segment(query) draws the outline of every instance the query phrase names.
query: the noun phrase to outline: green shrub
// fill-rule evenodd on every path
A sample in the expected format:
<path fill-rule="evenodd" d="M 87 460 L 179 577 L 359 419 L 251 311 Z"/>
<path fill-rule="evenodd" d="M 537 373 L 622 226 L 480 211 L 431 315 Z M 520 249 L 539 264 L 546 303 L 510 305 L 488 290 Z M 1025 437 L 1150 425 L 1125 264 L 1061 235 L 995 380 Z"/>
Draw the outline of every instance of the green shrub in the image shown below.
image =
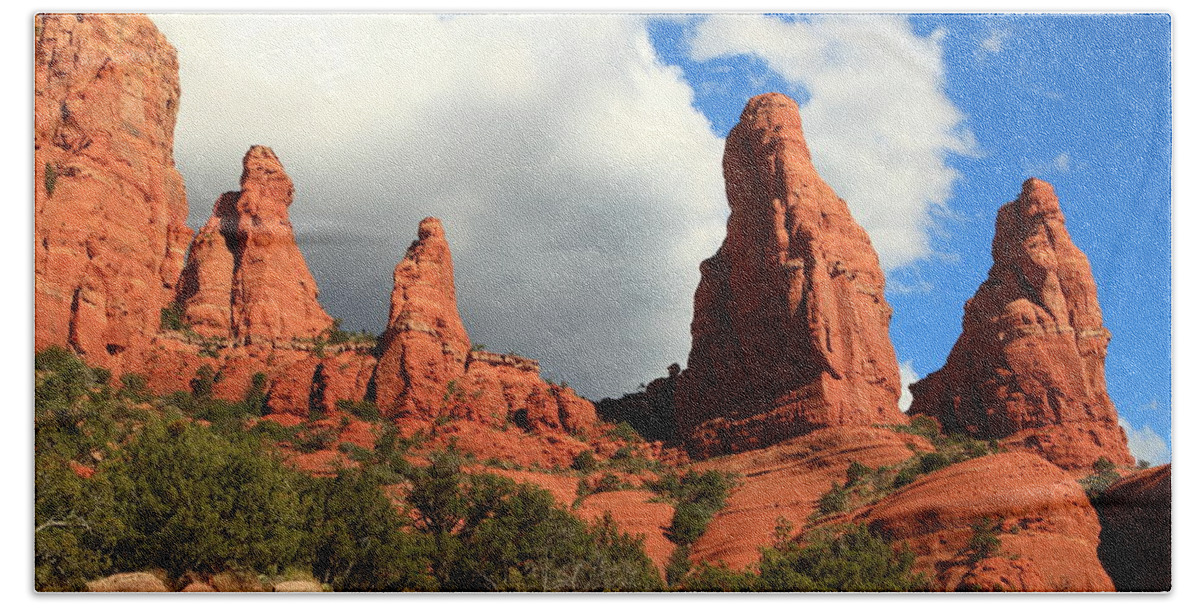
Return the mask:
<path fill-rule="evenodd" d="M 841 512 L 847 508 L 848 496 L 846 489 L 835 481 L 831 481 L 831 489 L 819 498 L 817 504 L 817 510 L 820 515 L 827 515 Z"/>
<path fill-rule="evenodd" d="M 622 421 L 606 432 L 609 437 L 622 440 L 629 443 L 643 443 L 644 441 L 635 429 L 626 421 Z"/>
<path fill-rule="evenodd" d="M 593 450 L 584 450 L 576 455 L 573 460 L 571 465 L 574 470 L 586 473 L 595 470 L 597 463 Z"/>
<path fill-rule="evenodd" d="M 56 165 L 47 162 L 44 166 L 43 177 L 44 188 L 45 188 L 48 197 L 52 197 L 57 184 L 58 176 L 58 170 Z"/>
<path fill-rule="evenodd" d="M 678 590 L 682 591 L 703 592 L 747 592 L 756 591 L 759 585 L 758 576 L 748 569 L 740 572 L 731 570 L 723 564 L 715 566 L 706 563 L 702 563 L 691 570 L 678 585 Z"/>
<path fill-rule="evenodd" d="M 174 331 L 186 331 L 191 329 L 190 325 L 186 322 L 183 308 L 179 303 L 174 301 L 160 310 L 160 326 L 163 330 Z"/>
<path fill-rule="evenodd" d="M 376 403 L 368 401 L 338 400 L 335 405 L 337 409 L 348 413 L 363 421 L 375 422 L 379 422 L 383 420 L 382 415 Z"/>
<path fill-rule="evenodd" d="M 380 489 L 383 480 L 366 471 L 353 469 L 340 471 L 335 478 L 307 478 L 304 488 L 305 515 L 313 574 L 321 582 L 329 585 L 336 591 L 383 591 L 436 590 L 436 581 L 430 574 L 430 539 L 403 530 L 408 524 Z"/>
<path fill-rule="evenodd" d="M 915 554 L 906 549 L 894 550 L 889 544 L 862 525 L 854 525 L 843 531 L 820 531 L 811 534 L 800 543 L 790 543 L 782 549 L 772 548 L 763 549 L 757 591 L 842 591 L 865 592 L 926 590 L 928 584 L 924 577 L 913 573 Z"/>
<path fill-rule="evenodd" d="M 1001 541 L 998 534 L 1001 523 L 986 517 L 971 526 L 973 534 L 969 540 L 965 550 L 967 554 L 969 562 L 973 563 L 992 556 L 1001 548 Z"/>
<path fill-rule="evenodd" d="M 857 461 L 853 461 L 847 468 L 847 479 L 846 483 L 847 487 L 856 485 L 873 471 L 870 468 Z"/>

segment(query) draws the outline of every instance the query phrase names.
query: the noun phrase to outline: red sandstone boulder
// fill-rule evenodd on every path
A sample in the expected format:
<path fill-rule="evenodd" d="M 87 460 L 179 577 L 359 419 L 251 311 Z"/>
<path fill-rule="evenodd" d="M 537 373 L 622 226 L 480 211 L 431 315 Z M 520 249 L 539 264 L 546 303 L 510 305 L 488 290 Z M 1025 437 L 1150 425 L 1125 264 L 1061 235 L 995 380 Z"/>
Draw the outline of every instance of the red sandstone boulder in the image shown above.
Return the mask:
<path fill-rule="evenodd" d="M 726 141 L 724 164 L 726 190 L 731 210 L 726 238 L 717 254 L 701 264 L 702 278 L 695 297 L 691 352 L 677 389 L 676 419 L 693 452 L 703 455 L 761 447 L 820 427 L 904 423 L 897 405 L 900 392 L 898 364 L 887 332 L 892 311 L 884 298 L 884 276 L 867 234 L 852 218 L 847 206 L 816 173 L 806 144 L 796 103 L 784 95 L 773 93 L 752 98 Z"/>
<path fill-rule="evenodd" d="M 909 413 L 936 417 L 947 431 L 965 433 L 979 438 L 1000 439 L 1011 448 L 1036 451 L 1063 468 L 1088 469 L 1100 456 L 1127 467 L 1134 463 L 1117 420 L 1117 412 L 1106 391 L 1104 364 L 1110 333 L 1102 325 L 1096 287 L 1087 258 L 1070 240 L 1060 205 L 1051 185 L 1038 179 L 1026 180 L 1019 198 L 1000 207 L 993 244 L 993 264 L 987 279 L 965 306 L 963 332 L 951 352 L 944 367 L 912 386 L 914 401 Z"/>
<path fill-rule="evenodd" d="M 288 216 L 288 207 L 293 203 L 293 184 L 273 150 L 263 146 L 252 146 L 244 157 L 240 191 L 223 194 L 214 206 L 213 216 L 201 231 L 193 245 L 179 285 L 179 301 L 183 304 L 185 320 L 203 335 L 230 337 L 238 344 L 280 344 L 314 339 L 330 328 L 332 320 L 317 301 L 318 289 L 298 246 Z"/>
<path fill-rule="evenodd" d="M 1171 468 L 1169 464 L 1136 473 L 1115 483 L 1093 500 L 1101 526 L 1098 555 L 1118 591 L 1169 591 L 1172 585 L 1171 542 L 1172 521 L 1171 510 L 1172 503 Z"/>
<path fill-rule="evenodd" d="M 182 179 L 172 161 L 173 132 L 180 93 L 176 52 L 147 17 L 132 15 L 39 15 L 36 19 L 34 148 L 35 180 L 35 350 L 53 345 L 68 346 L 83 355 L 90 364 L 110 367 L 119 378 L 126 356 L 142 349 L 159 328 L 161 309 L 170 303 L 191 230 L 186 227 L 187 206 Z"/>
<path fill-rule="evenodd" d="M 1111 591 L 1115 588 L 1096 555 L 1101 530 L 1097 516 L 1081 486 L 1069 473 L 1032 454 L 1010 452 L 965 461 L 921 478 L 853 517 L 897 544 L 905 544 L 917 554 L 916 568 L 931 574 L 935 590 L 1056 591 Z M 999 539 L 999 546 L 989 555 L 972 550 L 969 542 L 982 529 Z"/>

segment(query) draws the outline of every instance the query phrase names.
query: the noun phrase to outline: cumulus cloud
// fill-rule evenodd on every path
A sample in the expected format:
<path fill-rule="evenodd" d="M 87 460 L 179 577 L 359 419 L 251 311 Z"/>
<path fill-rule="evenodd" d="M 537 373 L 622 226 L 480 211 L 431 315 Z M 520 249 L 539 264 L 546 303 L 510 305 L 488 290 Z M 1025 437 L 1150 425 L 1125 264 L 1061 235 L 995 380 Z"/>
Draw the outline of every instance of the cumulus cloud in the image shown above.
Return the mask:
<path fill-rule="evenodd" d="M 920 378 L 914 369 L 912 360 L 908 360 L 901 363 L 899 367 L 901 387 L 901 394 L 899 400 L 899 409 L 904 412 L 907 412 L 911 406 L 913 400 L 913 396 L 909 387 L 913 383 L 917 382 Z"/>
<path fill-rule="evenodd" d="M 1135 459 L 1144 460 L 1153 465 L 1164 464 L 1170 460 L 1170 450 L 1165 439 L 1147 425 L 1143 425 L 1141 429 L 1135 429 L 1125 418 L 1119 418 L 1119 425 L 1125 430 L 1130 450 Z"/>
<path fill-rule="evenodd" d="M 690 47 L 691 56 L 698 61 L 737 55 L 755 56 L 810 98 L 801 111 L 814 162 L 821 174 L 848 203 L 860 224 L 868 231 L 886 269 L 896 268 L 930 255 L 931 209 L 944 206 L 959 175 L 946 162 L 951 154 L 975 154 L 975 145 L 962 113 L 946 95 L 941 30 L 926 36 L 917 35 L 903 15 L 826 15 L 789 23 L 769 16 L 717 15 L 700 22 Z"/>
<path fill-rule="evenodd" d="M 166 15 L 153 18 L 179 51 L 183 94 L 176 137 L 176 159 L 187 181 L 193 226 L 203 221 L 220 192 L 236 189 L 242 153 L 253 143 L 273 146 L 297 186 L 291 218 L 328 310 L 351 328 L 383 329 L 393 269 L 425 215 L 443 218 L 454 256 L 460 310 L 474 341 L 542 359 L 544 375 L 564 379 L 592 397 L 620 394 L 687 356 L 692 294 L 699 279 L 698 262 L 715 251 L 723 235 L 726 210 L 720 167 L 722 142 L 692 103 L 693 92 L 678 69 L 657 58 L 641 17 L 625 15 L 527 16 L 328 15 Z"/>

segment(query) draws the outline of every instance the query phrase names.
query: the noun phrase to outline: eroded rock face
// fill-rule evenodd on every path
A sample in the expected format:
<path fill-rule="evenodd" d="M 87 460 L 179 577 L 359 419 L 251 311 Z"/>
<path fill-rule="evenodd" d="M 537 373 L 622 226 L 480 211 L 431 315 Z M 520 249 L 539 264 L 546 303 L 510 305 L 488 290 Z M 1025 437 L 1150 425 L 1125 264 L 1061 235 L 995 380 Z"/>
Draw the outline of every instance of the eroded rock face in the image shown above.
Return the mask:
<path fill-rule="evenodd" d="M 1051 185 L 1038 179 L 1026 180 L 1019 198 L 1000 207 L 993 244 L 993 265 L 986 280 L 965 306 L 963 332 L 951 352 L 944 367 L 912 386 L 914 401 L 909 413 L 936 417 L 947 431 L 965 433 L 979 438 L 1000 439 L 1010 447 L 1038 452 L 1059 466 L 1080 469 L 1091 467 L 1100 456 L 1127 467 L 1134 463 L 1105 385 L 1104 364 L 1110 333 L 1103 327 L 1095 282 L 1087 258 L 1070 240 L 1061 208 Z"/>
<path fill-rule="evenodd" d="M 898 364 L 888 334 L 891 310 L 884 298 L 884 275 L 866 232 L 852 219 L 848 207 L 816 173 L 805 141 L 796 103 L 782 94 L 772 93 L 752 98 L 727 140 L 724 159 L 726 190 L 731 209 L 726 238 L 717 254 L 701 264 L 702 279 L 696 292 L 691 353 L 677 391 L 676 421 L 694 453 L 707 454 L 756 448 L 822 427 L 844 425 L 899 424 L 904 421 L 897 405 L 900 392 Z"/>
<path fill-rule="evenodd" d="M 35 74 L 35 350 L 53 345 L 68 346 L 85 356 L 90 363 L 119 371 L 126 356 L 143 349 L 159 327 L 161 309 L 170 303 L 192 231 L 186 226 L 187 206 L 183 182 L 173 162 L 173 132 L 180 95 L 176 52 L 147 17 L 132 15 L 39 15 L 36 19 Z"/>
<path fill-rule="evenodd" d="M 281 344 L 295 340 L 312 340 L 330 328 L 332 320 L 317 300 L 318 289 L 298 246 L 288 216 L 288 207 L 293 203 L 293 184 L 274 152 L 265 146 L 253 146 L 244 157 L 240 191 L 223 194 L 215 204 L 212 217 L 199 233 L 191 249 L 179 286 L 179 300 L 183 307 L 185 320 L 201 335 L 228 337 L 238 344 Z"/>
<path fill-rule="evenodd" d="M 1098 555 L 1118 591 L 1168 591 L 1172 588 L 1171 539 L 1172 522 L 1171 509 L 1172 499 L 1171 464 L 1136 473 L 1115 483 L 1093 500 L 1101 525 L 1101 531 Z"/>
<path fill-rule="evenodd" d="M 917 555 L 915 569 L 931 574 L 934 590 L 1057 591 L 1111 591 L 1115 588 L 1096 555 L 1100 539 L 1100 522 L 1080 484 L 1067 472 L 1034 455 L 1017 451 L 968 460 L 922 478 L 853 517 L 897 544 L 905 544 Z M 997 538 L 1000 545 L 986 555 L 970 548 L 971 540 L 981 529 Z"/>

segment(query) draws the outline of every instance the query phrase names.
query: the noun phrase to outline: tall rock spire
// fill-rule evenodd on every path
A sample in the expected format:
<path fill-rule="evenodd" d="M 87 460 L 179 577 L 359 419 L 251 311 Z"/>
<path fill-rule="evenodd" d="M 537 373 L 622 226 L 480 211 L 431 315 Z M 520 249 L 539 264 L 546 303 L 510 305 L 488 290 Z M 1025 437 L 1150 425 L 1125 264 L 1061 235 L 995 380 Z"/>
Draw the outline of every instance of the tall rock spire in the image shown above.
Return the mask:
<path fill-rule="evenodd" d="M 376 401 L 387 415 L 437 417 L 441 412 L 434 411 L 443 402 L 449 382 L 465 374 L 470 342 L 458 311 L 451 254 L 440 219 L 429 217 L 420 222 L 418 234 L 395 269 L 388 326 L 381 340 L 381 355 L 376 372 Z"/>
<path fill-rule="evenodd" d="M 964 307 L 963 330 L 944 367 L 914 385 L 911 414 L 926 414 L 938 418 L 946 430 L 991 439 L 1004 439 L 1006 444 L 1040 453 L 1065 468 L 1089 468 L 1101 455 L 1120 465 L 1134 464 L 1107 391 L 1103 365 L 1111 333 L 1103 327 L 1096 286 L 1086 255 L 1071 242 L 1057 197 L 1051 184 L 1034 178 L 1025 181 L 1019 198 L 1000 207 L 992 249 L 993 265 L 986 280 Z"/>
<path fill-rule="evenodd" d="M 884 298 L 884 276 L 867 234 L 851 217 L 848 207 L 817 174 L 805 141 L 797 104 L 783 94 L 771 93 L 752 98 L 727 139 L 723 164 L 730 211 L 725 242 L 714 256 L 701 264 L 702 277 L 695 298 L 691 353 L 677 393 L 676 419 L 692 450 L 701 454 L 747 449 L 768 444 L 824 426 L 903 423 L 897 404 L 900 392 L 898 364 L 888 334 L 891 310 Z"/>
<path fill-rule="evenodd" d="M 223 194 L 214 206 L 213 215 L 194 240 L 179 286 L 179 300 L 183 306 L 186 321 L 198 332 L 207 336 L 228 337 L 243 344 L 286 342 L 296 338 L 313 339 L 331 327 L 332 319 L 317 301 L 318 289 L 298 246 L 288 216 L 288 207 L 293 203 L 293 185 L 273 151 L 266 146 L 252 146 L 244 157 L 240 191 Z"/>

